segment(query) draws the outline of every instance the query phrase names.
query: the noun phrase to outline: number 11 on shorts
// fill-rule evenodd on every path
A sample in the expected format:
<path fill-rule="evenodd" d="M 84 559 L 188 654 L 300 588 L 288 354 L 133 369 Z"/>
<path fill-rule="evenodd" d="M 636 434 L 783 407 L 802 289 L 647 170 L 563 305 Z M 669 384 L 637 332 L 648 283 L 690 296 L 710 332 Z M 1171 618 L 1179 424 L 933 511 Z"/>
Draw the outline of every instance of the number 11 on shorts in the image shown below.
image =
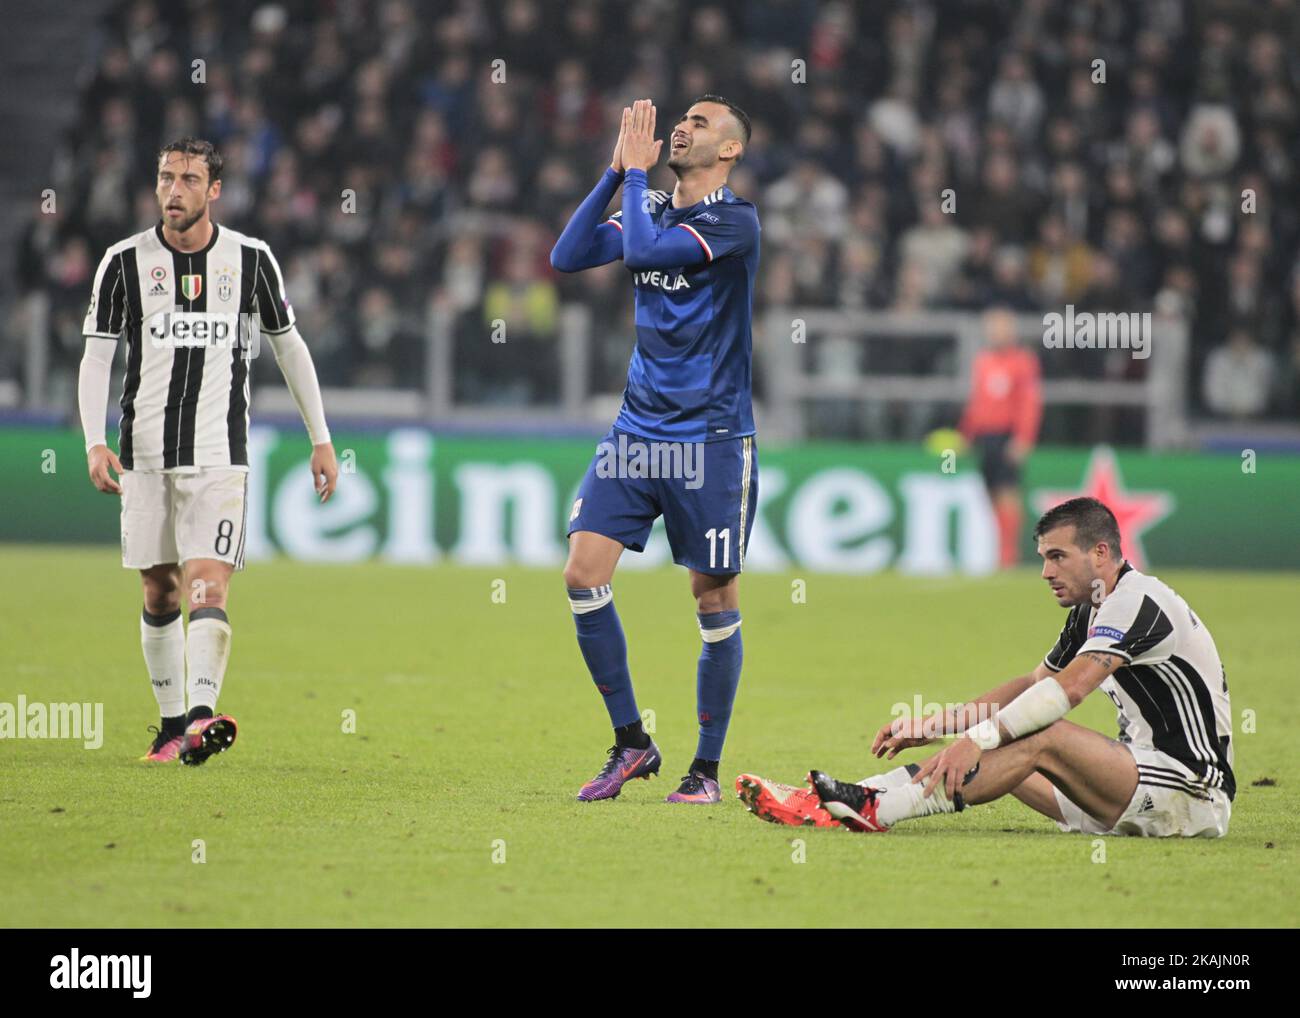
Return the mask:
<path fill-rule="evenodd" d="M 716 560 L 717 544 L 718 538 L 721 538 L 723 550 L 721 568 L 729 568 L 729 558 L 730 528 L 725 528 L 720 531 L 715 528 L 710 528 L 705 535 L 710 544 L 710 568 L 718 568 Z"/>

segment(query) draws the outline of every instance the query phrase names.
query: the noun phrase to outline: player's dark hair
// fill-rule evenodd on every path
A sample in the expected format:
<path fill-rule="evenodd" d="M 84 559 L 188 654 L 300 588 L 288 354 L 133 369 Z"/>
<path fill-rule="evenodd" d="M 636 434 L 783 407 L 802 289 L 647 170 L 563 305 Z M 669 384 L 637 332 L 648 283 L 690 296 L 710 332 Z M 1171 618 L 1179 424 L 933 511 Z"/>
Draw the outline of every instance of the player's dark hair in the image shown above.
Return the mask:
<path fill-rule="evenodd" d="M 1033 536 L 1037 539 L 1046 533 L 1063 525 L 1074 525 L 1076 529 L 1074 542 L 1081 550 L 1089 550 L 1099 543 L 1106 543 L 1113 561 L 1122 560 L 1119 527 L 1113 512 L 1103 503 L 1094 497 L 1078 497 L 1065 501 L 1050 509 L 1041 516 L 1034 529 Z"/>
<path fill-rule="evenodd" d="M 692 101 L 691 105 L 703 102 L 715 103 L 726 107 L 733 115 L 741 126 L 743 144 L 747 146 L 749 142 L 751 133 L 751 122 L 749 117 L 742 109 L 726 98 L 715 94 L 704 94 Z"/>
<path fill-rule="evenodd" d="M 224 164 L 224 160 L 216 148 L 211 142 L 191 136 L 187 136 L 168 143 L 160 149 L 158 155 L 160 159 L 170 152 L 178 152 L 186 155 L 203 157 L 209 170 L 209 183 L 220 180 Z"/>

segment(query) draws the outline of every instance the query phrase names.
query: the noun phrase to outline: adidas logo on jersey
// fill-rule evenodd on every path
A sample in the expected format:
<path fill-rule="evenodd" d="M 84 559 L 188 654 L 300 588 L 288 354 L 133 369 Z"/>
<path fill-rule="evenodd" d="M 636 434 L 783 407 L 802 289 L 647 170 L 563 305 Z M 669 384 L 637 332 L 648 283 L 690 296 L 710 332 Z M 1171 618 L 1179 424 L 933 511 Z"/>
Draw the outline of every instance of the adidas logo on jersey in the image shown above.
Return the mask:
<path fill-rule="evenodd" d="M 1138 812 L 1146 812 L 1153 811 L 1155 807 L 1153 800 L 1149 794 L 1144 794 L 1143 800 L 1139 808 Z"/>

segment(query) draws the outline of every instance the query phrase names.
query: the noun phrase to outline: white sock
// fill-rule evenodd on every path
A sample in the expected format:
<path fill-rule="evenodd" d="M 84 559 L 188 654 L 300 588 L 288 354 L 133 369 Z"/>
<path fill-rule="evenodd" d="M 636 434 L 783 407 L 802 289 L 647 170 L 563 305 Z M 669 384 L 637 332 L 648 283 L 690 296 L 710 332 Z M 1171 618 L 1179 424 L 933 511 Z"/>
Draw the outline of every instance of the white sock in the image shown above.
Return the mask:
<path fill-rule="evenodd" d="M 142 611 L 140 627 L 142 648 L 154 695 L 163 718 L 185 715 L 185 671 L 186 665 L 185 632 L 180 610 L 164 615 L 152 615 L 146 610 Z"/>
<path fill-rule="evenodd" d="M 886 826 L 891 826 L 901 820 L 942 813 L 952 813 L 956 810 L 953 802 L 948 799 L 942 786 L 937 787 L 929 797 L 924 796 L 924 783 L 912 784 L 910 780 L 907 784 L 889 789 L 880 794 L 876 817 Z"/>
<path fill-rule="evenodd" d="M 914 770 L 910 770 L 909 767 L 919 769 L 916 765 L 902 765 L 885 773 L 867 777 L 857 783 L 862 786 L 883 789 L 888 789 L 901 786 L 910 783 Z"/>
<path fill-rule="evenodd" d="M 232 631 L 224 609 L 208 607 L 191 611 L 186 644 L 186 654 L 188 666 L 187 690 L 190 710 L 201 705 L 215 711 L 230 652 Z"/>

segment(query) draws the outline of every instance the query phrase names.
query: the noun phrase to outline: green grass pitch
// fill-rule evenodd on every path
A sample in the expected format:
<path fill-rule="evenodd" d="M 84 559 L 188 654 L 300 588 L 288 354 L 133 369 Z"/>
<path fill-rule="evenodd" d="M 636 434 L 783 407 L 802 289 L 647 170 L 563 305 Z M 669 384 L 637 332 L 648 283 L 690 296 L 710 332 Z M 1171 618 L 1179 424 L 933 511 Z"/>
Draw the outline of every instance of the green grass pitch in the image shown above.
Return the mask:
<path fill-rule="evenodd" d="M 253 563 L 232 585 L 234 649 L 221 703 L 241 724 L 237 745 L 199 769 L 138 763 L 156 716 L 138 644 L 139 580 L 106 548 L 0 548 L 0 702 L 102 701 L 106 734 L 100 750 L 61 740 L 0 741 L 0 926 L 779 925 L 810 926 L 1238 926 L 1297 925 L 1297 664 L 1293 574 L 1162 573 L 1210 625 L 1226 663 L 1236 721 L 1237 798 L 1227 839 L 1183 842 L 1106 838 L 1102 862 L 1090 837 L 1064 834 L 1012 798 L 955 816 L 910 822 L 881 837 L 759 823 L 734 799 L 733 777 L 743 769 L 797 781 L 812 765 L 853 780 L 878 769 L 867 757 L 871 734 L 897 702 L 963 700 L 1033 666 L 1053 641 L 1064 617 L 1032 570 L 986 579 L 746 575 L 742 587 L 746 665 L 723 766 L 725 801 L 715 808 L 663 804 L 694 752 L 694 665 L 700 646 L 684 571 L 622 572 L 614 582 L 641 708 L 653 710 L 665 769 L 656 781 L 631 783 L 617 801 L 579 805 L 574 793 L 598 769 L 610 740 L 605 713 L 581 662 L 558 571 Z M 1112 734 L 1115 711 L 1096 693 L 1076 719 Z M 806 580 L 806 604 L 792 601 L 794 579 Z M 343 711 L 356 711 L 356 733 L 343 732 Z M 1241 733 L 1244 711 L 1253 712 L 1255 733 Z"/>

